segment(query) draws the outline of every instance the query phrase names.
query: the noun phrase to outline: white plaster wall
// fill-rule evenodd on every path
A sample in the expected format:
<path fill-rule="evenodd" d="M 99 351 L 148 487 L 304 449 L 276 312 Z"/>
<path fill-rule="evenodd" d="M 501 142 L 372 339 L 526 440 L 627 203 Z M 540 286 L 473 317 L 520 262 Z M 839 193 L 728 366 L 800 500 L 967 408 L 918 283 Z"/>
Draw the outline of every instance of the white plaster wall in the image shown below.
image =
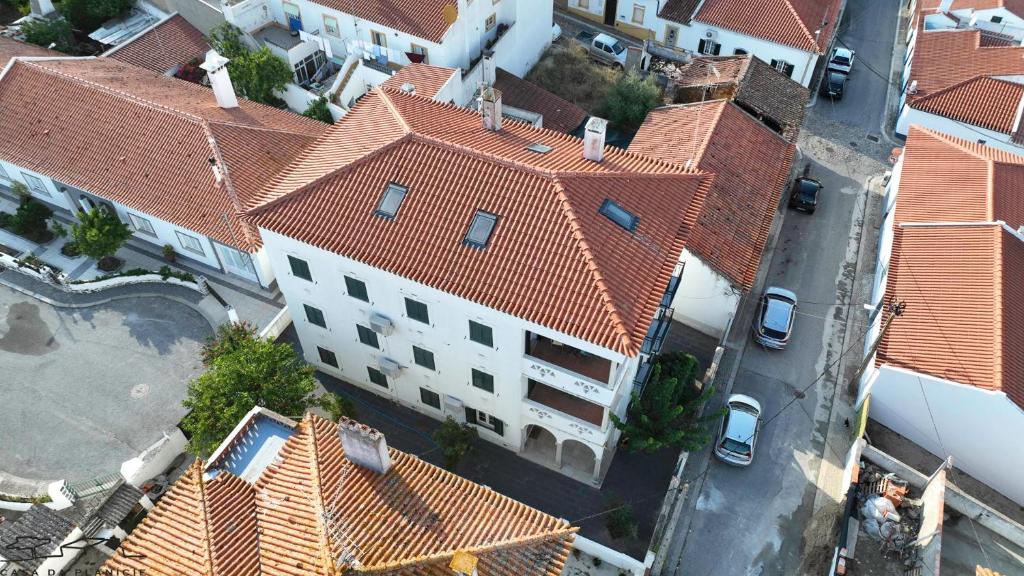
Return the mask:
<path fill-rule="evenodd" d="M 132 209 L 120 203 L 112 202 L 120 219 L 134 229 L 132 221 L 128 217 L 128 213 L 147 219 L 155 232 L 155 236 L 136 230 L 135 237 L 156 245 L 158 249 L 167 244 L 171 245 L 178 254 L 203 263 L 217 269 L 221 269 L 221 265 L 215 254 L 213 245 L 208 237 L 147 214 L 139 210 Z M 203 251 L 203 254 L 184 248 L 175 232 L 180 232 L 198 239 Z"/>
<path fill-rule="evenodd" d="M 953 136 L 976 142 L 983 139 L 986 145 L 1001 149 L 1016 154 L 1024 154 L 1024 147 L 1014 144 L 1009 134 L 1003 133 L 953 120 L 946 117 L 921 111 L 913 108 L 909 105 L 903 105 L 896 127 L 897 134 L 906 135 L 911 125 L 918 125 L 935 130 Z"/>
<path fill-rule="evenodd" d="M 73 210 L 70 201 L 66 195 L 58 190 L 57 186 L 52 179 L 44 175 L 15 165 L 5 161 L 0 160 L 0 166 L 3 170 L 3 174 L 0 174 L 0 183 L 9 186 L 14 182 L 19 182 L 28 186 L 28 183 L 24 177 L 24 173 L 38 177 L 43 183 L 47 193 L 45 194 L 39 194 L 31 190 L 32 196 L 50 204 L 69 210 Z"/>
<path fill-rule="evenodd" d="M 63 570 L 75 560 L 84 548 L 83 548 L 80 543 L 66 547 L 62 551 L 59 546 L 49 553 L 52 557 L 46 558 L 34 573 L 38 575 L 65 574 Z M 67 537 L 61 542 L 61 546 L 65 546 L 82 538 L 84 535 L 80 528 L 75 527 Z"/>
<path fill-rule="evenodd" d="M 729 30 L 693 21 L 690 26 L 681 26 L 678 47 L 698 53 L 699 44 L 708 29 L 717 31 L 717 41 L 721 46 L 720 56 L 732 55 L 736 49 L 743 49 L 765 62 L 770 64 L 773 59 L 781 59 L 794 66 L 791 78 L 806 87 L 810 83 L 812 74 L 818 55 L 791 47 L 759 39 Z M 663 28 L 666 21 L 662 20 L 658 28 Z"/>
<path fill-rule="evenodd" d="M 655 31 L 658 37 L 662 35 L 665 22 L 657 17 L 659 0 L 620 0 L 617 5 L 617 9 L 616 20 L 629 26 L 637 26 L 649 29 Z M 645 7 L 643 22 L 638 23 L 633 21 L 634 6 L 641 6 Z"/>
<path fill-rule="evenodd" d="M 994 392 L 894 367 L 884 365 L 875 371 L 868 383 L 866 392 L 871 394 L 871 417 L 937 456 L 953 455 L 956 466 L 1018 503 L 1024 506 L 1024 484 L 1020 478 L 1020 471 L 1024 469 L 1024 444 L 1018 441 L 1024 434 L 1024 411 L 1001 392 Z"/>
<path fill-rule="evenodd" d="M 1011 36 L 1018 40 L 1024 39 L 1024 19 L 1011 12 L 1004 7 L 997 7 L 988 9 L 973 10 L 969 9 L 961 10 L 953 10 L 952 13 L 969 21 L 972 11 L 976 18 L 975 24 L 977 28 Z M 995 24 L 991 21 L 993 17 L 1002 17 L 1001 22 Z"/>
<path fill-rule="evenodd" d="M 615 352 L 366 265 L 272 232 L 260 229 L 281 290 L 291 311 L 306 360 L 320 369 L 441 420 L 445 414 L 420 402 L 420 386 L 441 394 L 443 407 L 445 394 L 459 398 L 466 406 L 487 412 L 505 422 L 504 437 L 479 427 L 481 437 L 516 451 L 520 450 L 527 376 L 523 375 L 525 332 L 529 330 L 613 361 L 612 371 L 623 380 L 622 386 L 631 386 L 637 363 Z M 369 327 L 369 316 L 375 311 L 392 319 L 396 330 L 389 336 L 378 335 L 380 351 L 359 342 L 356 323 Z M 399 376 L 389 379 L 389 390 L 370 383 L 366 366 L 377 367 L 382 355 L 398 361 L 404 368 Z M 493 328 L 494 348 L 487 347 L 469 340 L 469 319 Z M 405 296 L 427 304 L 430 318 L 429 326 L 406 317 Z M 345 274 L 366 283 L 370 304 L 347 295 L 344 280 Z M 308 262 L 313 282 L 293 276 L 286 256 L 291 254 Z M 494 376 L 494 394 L 471 386 L 472 367 Z M 435 372 L 414 364 L 412 345 L 434 352 Z M 303 303 L 322 309 L 328 327 L 324 329 L 307 322 Z M 335 352 L 340 368 L 335 369 L 320 362 L 316 346 Z M 599 447 L 605 444 L 613 428 L 607 420 Z M 622 363 L 628 374 L 617 370 Z"/>
<path fill-rule="evenodd" d="M 187 444 L 187 440 L 179 428 L 175 427 L 170 431 L 165 433 L 164 437 L 145 449 L 139 456 L 126 461 L 121 465 L 120 472 L 128 484 L 138 487 L 150 479 L 164 472 L 177 456 L 183 453 Z"/>
<path fill-rule="evenodd" d="M 711 268 L 687 249 L 683 253 L 679 261 L 685 263 L 679 286 L 671 306 L 674 310 L 673 319 L 715 337 L 721 337 L 736 311 L 740 296 L 729 281 Z"/>

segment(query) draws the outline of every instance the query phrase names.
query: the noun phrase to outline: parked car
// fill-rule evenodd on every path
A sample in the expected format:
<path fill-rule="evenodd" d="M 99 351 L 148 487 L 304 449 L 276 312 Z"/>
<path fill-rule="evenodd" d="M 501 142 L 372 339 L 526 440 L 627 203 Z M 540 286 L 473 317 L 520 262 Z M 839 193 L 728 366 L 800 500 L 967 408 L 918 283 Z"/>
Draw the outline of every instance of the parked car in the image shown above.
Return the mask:
<path fill-rule="evenodd" d="M 714 450 L 715 455 L 725 463 L 742 466 L 748 466 L 752 461 L 758 433 L 761 423 L 761 406 L 757 401 L 749 396 L 738 394 L 733 394 L 728 399 L 722 425 Z"/>
<path fill-rule="evenodd" d="M 623 69 L 625 68 L 627 52 L 625 44 L 619 40 L 604 33 L 600 33 L 596 35 L 583 31 L 578 34 L 576 39 L 587 47 L 590 56 L 595 60 L 602 63 Z"/>
<path fill-rule="evenodd" d="M 813 214 L 817 206 L 819 194 L 823 187 L 819 181 L 806 177 L 799 177 L 793 183 L 791 190 L 789 204 L 791 208 Z"/>
<path fill-rule="evenodd" d="M 847 74 L 829 69 L 826 74 L 821 86 L 821 94 L 835 100 L 842 99 L 848 78 Z"/>
<path fill-rule="evenodd" d="M 855 58 L 855 51 L 840 47 L 833 49 L 827 68 L 828 70 L 832 70 L 847 74 L 851 72 Z"/>
<path fill-rule="evenodd" d="M 553 22 L 552 29 L 552 43 L 556 42 L 560 39 L 562 34 L 562 30 L 559 24 Z"/>
<path fill-rule="evenodd" d="M 777 287 L 768 287 L 763 294 L 754 319 L 753 330 L 753 336 L 756 342 L 766 347 L 780 350 L 785 348 L 788 343 L 793 329 L 797 304 L 797 296 L 791 291 Z"/>

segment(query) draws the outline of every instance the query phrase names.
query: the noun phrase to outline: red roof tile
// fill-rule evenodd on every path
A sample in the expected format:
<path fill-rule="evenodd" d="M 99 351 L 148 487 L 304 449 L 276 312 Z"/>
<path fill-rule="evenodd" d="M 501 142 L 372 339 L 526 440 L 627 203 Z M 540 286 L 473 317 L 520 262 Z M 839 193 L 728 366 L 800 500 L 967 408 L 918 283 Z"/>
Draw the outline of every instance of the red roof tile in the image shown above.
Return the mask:
<path fill-rule="evenodd" d="M 397 90 L 407 83 L 412 84 L 415 88 L 417 94 L 431 99 L 435 98 L 438 93 L 451 79 L 458 69 L 435 66 L 419 63 L 415 63 L 404 67 L 382 84 L 386 87 Z"/>
<path fill-rule="evenodd" d="M 651 112 L 630 145 L 631 151 L 683 165 L 694 158 L 697 168 L 716 175 L 688 244 L 692 252 L 745 290 L 751 289 L 758 270 L 764 246 L 783 190 L 786 186 L 796 148 L 732 103 L 720 100 L 712 102 L 661 108 Z"/>
<path fill-rule="evenodd" d="M 208 576 L 270 574 L 281 576 L 331 575 L 364 572 L 416 576 L 451 576 L 448 565 L 457 551 L 469 552 L 479 559 L 479 573 L 491 576 L 560 576 L 576 531 L 569 524 L 405 453 L 390 449 L 392 467 L 382 475 L 347 461 L 338 434 L 338 425 L 314 416 L 306 416 L 280 450 L 274 463 L 251 485 L 222 469 L 204 481 L 201 461 L 192 466 L 122 544 L 120 552 L 109 559 L 102 570 L 143 572 L 157 576 L 204 575 Z"/>
<path fill-rule="evenodd" d="M 982 76 L 1024 75 L 1024 47 L 981 47 L 981 32 L 975 29 L 941 30 L 926 31 L 919 27 L 914 54 L 912 58 L 910 81 L 917 81 L 917 92 L 910 97 L 911 102 L 952 86 Z"/>
<path fill-rule="evenodd" d="M 588 116 L 587 112 L 578 106 L 524 79 L 518 77 L 498 67 L 494 87 L 501 91 L 503 104 L 540 114 L 542 114 L 542 127 L 564 133 L 571 133 L 581 126 Z"/>
<path fill-rule="evenodd" d="M 0 72 L 6 66 L 10 59 L 17 56 L 30 57 L 56 57 L 65 56 L 64 54 L 41 47 L 36 45 L 23 42 L 4 36 L 0 36 Z"/>
<path fill-rule="evenodd" d="M 705 0 L 700 6 L 694 20 L 703 23 L 735 31 L 750 36 L 811 52 L 821 54 L 830 43 L 843 0 Z"/>
<path fill-rule="evenodd" d="M 1024 85 L 983 76 L 979 76 L 915 99 L 912 103 L 913 108 L 926 112 L 943 116 L 959 121 L 1004 133 L 1015 133 L 1018 112 L 1024 92 Z"/>
<path fill-rule="evenodd" d="M 210 48 L 201 32 L 179 15 L 173 15 L 137 36 L 116 46 L 103 55 L 162 74 L 181 66 L 196 58 L 201 58 Z"/>
<path fill-rule="evenodd" d="M 668 0 L 664 5 L 658 15 L 662 18 L 684 24 L 689 24 L 697 7 L 701 4 L 701 0 Z"/>
<path fill-rule="evenodd" d="M 443 10 L 447 5 L 456 6 L 455 0 L 316 0 L 317 3 L 364 20 L 381 25 L 437 43 L 441 42 L 450 25 L 443 16 Z"/>
<path fill-rule="evenodd" d="M 224 244 L 252 252 L 261 244 L 257 232 L 239 218 L 246 209 L 256 205 L 261 188 L 325 130 L 325 124 L 244 100 L 237 109 L 221 109 L 210 89 L 161 75 L 108 58 L 17 61 L 0 83 L 0 122 L 6 133 L 0 141 L 0 158 L 137 210 L 208 236 Z M 216 158 L 226 176 L 218 185 L 208 159 Z"/>
<path fill-rule="evenodd" d="M 705 176 L 662 162 L 607 147 L 601 164 L 583 159 L 581 140 L 508 120 L 499 133 L 483 129 L 479 113 L 384 88 L 368 95 L 267 191 L 278 199 L 252 212 L 258 226 L 625 354 L 636 355 L 702 202 L 707 184 Z M 500 215 L 488 248 L 480 250 L 462 244 L 469 223 L 478 208 Z M 386 185 L 395 180 L 410 189 L 396 220 L 384 220 L 372 214 Z M 597 213 L 604 198 L 612 198 L 641 218 L 633 235 Z M 536 142 L 553 147 L 544 155 L 526 149 Z"/>

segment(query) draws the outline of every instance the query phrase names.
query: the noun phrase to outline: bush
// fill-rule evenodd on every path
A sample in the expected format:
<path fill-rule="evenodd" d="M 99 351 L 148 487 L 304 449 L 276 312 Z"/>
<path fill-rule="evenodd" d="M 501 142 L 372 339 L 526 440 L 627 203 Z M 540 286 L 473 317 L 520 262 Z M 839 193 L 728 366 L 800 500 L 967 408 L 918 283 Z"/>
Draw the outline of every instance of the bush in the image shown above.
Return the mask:
<path fill-rule="evenodd" d="M 13 216 L 12 214 L 5 212 L 0 212 L 0 228 L 10 228 Z"/>
<path fill-rule="evenodd" d="M 598 113 L 613 125 L 623 130 L 632 131 L 638 130 L 649 112 L 662 103 L 662 96 L 660 88 L 655 84 L 653 75 L 648 75 L 647 79 L 642 79 L 636 72 L 632 72 L 619 78 L 608 92 Z"/>
<path fill-rule="evenodd" d="M 125 12 L 135 4 L 135 0 L 63 0 L 54 3 L 60 10 L 63 16 L 73 24 L 76 29 L 86 33 L 90 33 L 102 25 L 105 21 L 118 16 Z"/>
<path fill-rule="evenodd" d="M 174 75 L 177 78 L 196 84 L 201 84 L 206 72 L 200 67 L 201 61 L 197 58 L 195 58 L 182 66 Z"/>
<path fill-rule="evenodd" d="M 531 70 L 526 79 L 592 113 L 600 107 L 609 89 L 621 74 L 612 68 L 597 65 L 590 60 L 587 50 L 576 42 L 569 46 L 552 46 L 547 55 Z"/>
<path fill-rule="evenodd" d="M 320 121 L 329 124 L 334 124 L 333 117 L 328 107 L 328 102 L 325 97 L 321 97 L 313 101 L 312 101 L 302 115 L 312 119 Z"/>
<path fill-rule="evenodd" d="M 207 38 L 208 44 L 222 56 L 229 59 L 234 59 L 250 52 L 242 39 L 242 30 L 229 22 L 225 22 L 216 26 L 211 29 Z"/>
<path fill-rule="evenodd" d="M 211 366 L 216 359 L 241 349 L 245 345 L 257 340 L 257 328 L 246 320 L 238 323 L 226 323 L 218 327 L 216 333 L 206 341 L 201 351 L 202 362 L 206 366 Z"/>
<path fill-rule="evenodd" d="M 230 60 L 228 67 L 232 82 L 239 94 L 250 100 L 269 105 L 274 105 L 281 100 L 274 95 L 275 91 L 283 90 L 287 84 L 293 81 L 293 70 L 287 62 L 276 56 L 266 46 L 252 52 L 242 40 L 242 31 L 231 23 L 225 23 L 212 28 L 207 39 L 211 47 L 221 55 Z"/>
<path fill-rule="evenodd" d="M 329 417 L 332 421 L 337 422 L 343 417 L 353 419 L 357 418 L 357 414 L 354 402 L 349 398 L 333 392 L 327 392 L 316 399 L 315 404 L 327 412 Z"/>
<path fill-rule="evenodd" d="M 23 203 L 27 200 L 31 198 L 30 191 L 24 183 L 15 181 L 11 184 L 10 188 L 11 190 L 19 200 L 19 202 Z"/>
<path fill-rule="evenodd" d="M 635 537 L 637 528 L 632 507 L 630 504 L 622 504 L 607 515 L 606 526 L 612 539 L 618 539 L 624 537 Z M 598 560 L 595 556 L 595 566 L 599 565 Z"/>
<path fill-rule="evenodd" d="M 165 244 L 162 249 L 162 253 L 165 260 L 172 263 L 176 261 L 177 254 L 173 246 L 169 244 Z"/>
<path fill-rule="evenodd" d="M 66 53 L 74 53 L 76 49 L 76 44 L 71 26 L 67 20 L 59 19 L 32 19 L 21 26 L 21 31 L 25 36 L 25 40 L 30 43 L 45 47 L 53 46 L 55 50 Z"/>
<path fill-rule="evenodd" d="M 81 255 L 81 251 L 79 249 L 77 245 L 74 241 L 67 241 L 61 248 L 61 253 L 66 256 L 71 257 L 76 257 Z"/>
<path fill-rule="evenodd" d="M 15 214 L 10 218 L 9 223 L 11 231 L 37 243 L 44 243 L 52 240 L 53 234 L 47 226 L 47 221 L 52 215 L 52 211 L 46 205 L 24 197 Z"/>
<path fill-rule="evenodd" d="M 132 235 L 131 229 L 124 223 L 110 210 L 101 207 L 95 208 L 86 213 L 80 213 L 80 222 L 72 225 L 72 233 L 80 252 L 100 262 L 100 268 L 109 271 L 110 258 Z M 108 265 L 107 269 L 103 267 L 104 260 Z"/>
<path fill-rule="evenodd" d="M 51 225 L 51 229 L 54 234 L 59 238 L 63 238 L 67 237 L 68 233 L 68 229 L 59 222 L 53 222 Z"/>
<path fill-rule="evenodd" d="M 478 436 L 475 428 L 467 424 L 458 424 L 450 415 L 433 433 L 432 438 L 439 446 L 442 452 L 444 467 L 451 471 L 455 469 L 461 459 L 472 451 L 474 439 Z"/>

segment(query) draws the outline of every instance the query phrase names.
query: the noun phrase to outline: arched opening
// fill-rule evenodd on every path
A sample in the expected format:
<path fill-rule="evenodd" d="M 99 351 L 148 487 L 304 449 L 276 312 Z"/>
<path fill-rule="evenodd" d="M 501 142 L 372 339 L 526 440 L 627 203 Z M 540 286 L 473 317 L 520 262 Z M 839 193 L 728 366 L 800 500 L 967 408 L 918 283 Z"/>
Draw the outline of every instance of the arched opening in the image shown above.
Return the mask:
<path fill-rule="evenodd" d="M 571 472 L 576 472 L 588 478 L 595 474 L 596 455 L 590 447 L 582 442 L 572 439 L 568 439 L 562 442 L 562 465 L 564 470 Z"/>
<path fill-rule="evenodd" d="M 557 441 L 554 435 L 549 431 L 540 426 L 531 424 L 526 426 L 524 430 L 524 443 L 522 453 L 529 458 L 549 466 L 557 466 Z"/>

